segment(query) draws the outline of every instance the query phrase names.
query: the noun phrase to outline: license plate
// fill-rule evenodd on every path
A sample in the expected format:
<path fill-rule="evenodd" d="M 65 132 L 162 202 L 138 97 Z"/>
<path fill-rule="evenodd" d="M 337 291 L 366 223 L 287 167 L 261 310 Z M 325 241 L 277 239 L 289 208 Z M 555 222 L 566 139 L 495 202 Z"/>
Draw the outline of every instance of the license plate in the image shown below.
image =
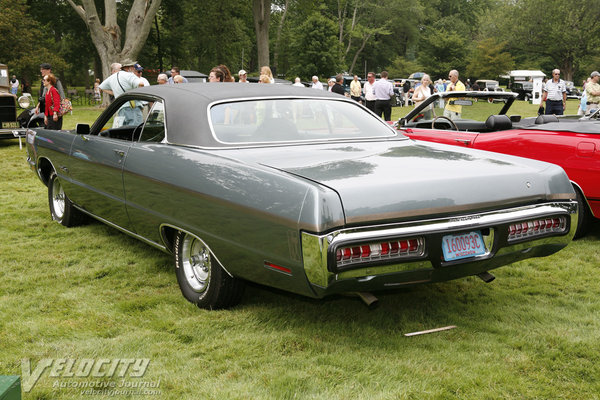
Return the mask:
<path fill-rule="evenodd" d="M 18 122 L 2 122 L 2 128 L 4 129 L 19 128 L 19 126 Z"/>
<path fill-rule="evenodd" d="M 442 246 L 444 258 L 445 261 L 450 261 L 472 257 L 485 254 L 486 250 L 480 231 L 473 231 L 471 232 L 462 234 L 448 235 L 444 236 L 442 240 Z"/>

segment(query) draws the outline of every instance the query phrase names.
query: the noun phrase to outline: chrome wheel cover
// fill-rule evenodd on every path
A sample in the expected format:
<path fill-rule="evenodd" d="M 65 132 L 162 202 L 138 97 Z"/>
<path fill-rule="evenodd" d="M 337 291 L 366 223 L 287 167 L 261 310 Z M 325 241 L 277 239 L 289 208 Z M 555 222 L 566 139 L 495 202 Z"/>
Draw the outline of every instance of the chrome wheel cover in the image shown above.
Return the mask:
<path fill-rule="evenodd" d="M 55 218 L 60 221 L 63 218 L 65 210 L 65 195 L 62 186 L 58 180 L 58 178 L 55 178 L 52 183 L 52 205 Z"/>
<path fill-rule="evenodd" d="M 212 260 L 210 251 L 204 243 L 191 235 L 186 234 L 183 240 L 181 254 L 181 258 L 182 266 L 185 278 L 190 287 L 196 292 L 201 293 L 205 291 L 209 285 L 211 270 L 211 264 Z"/>

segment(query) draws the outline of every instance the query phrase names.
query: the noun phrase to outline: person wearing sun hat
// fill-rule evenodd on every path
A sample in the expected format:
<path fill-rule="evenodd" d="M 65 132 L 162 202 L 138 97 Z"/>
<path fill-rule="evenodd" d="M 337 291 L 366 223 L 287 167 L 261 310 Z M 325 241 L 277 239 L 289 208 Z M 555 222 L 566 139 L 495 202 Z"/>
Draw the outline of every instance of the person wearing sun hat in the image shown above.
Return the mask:
<path fill-rule="evenodd" d="M 135 68 L 136 61 L 131 61 L 129 58 L 121 62 L 121 70 L 111 75 L 100 84 L 100 89 L 113 96 L 115 99 L 127 91 L 144 85 L 143 81 L 137 76 L 133 72 Z"/>
<path fill-rule="evenodd" d="M 122 70 L 112 74 L 99 85 L 100 89 L 109 94 L 114 96 L 115 100 L 124 93 L 135 88 L 144 86 L 143 81 L 133 73 L 137 62 L 127 59 L 121 62 L 121 66 Z M 121 125 L 140 125 L 143 121 L 142 109 L 143 105 L 141 101 L 126 101 L 118 111 L 119 116 L 123 118 Z"/>

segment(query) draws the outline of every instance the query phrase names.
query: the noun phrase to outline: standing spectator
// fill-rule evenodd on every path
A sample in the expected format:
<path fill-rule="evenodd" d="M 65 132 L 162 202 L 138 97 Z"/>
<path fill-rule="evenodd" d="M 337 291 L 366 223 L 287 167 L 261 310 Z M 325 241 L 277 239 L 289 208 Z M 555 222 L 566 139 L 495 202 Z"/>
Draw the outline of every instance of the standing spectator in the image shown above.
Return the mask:
<path fill-rule="evenodd" d="M 328 84 L 328 89 L 327 89 L 330 93 L 332 90 L 332 88 L 335 83 L 335 78 L 330 78 L 330 80 L 329 78 L 327 82 Z"/>
<path fill-rule="evenodd" d="M 117 98 L 127 91 L 144 86 L 143 82 L 133 73 L 136 62 L 127 60 L 120 64 L 116 63 L 111 66 L 121 65 L 122 70 L 114 72 L 99 85 L 100 89 L 105 92 Z"/>
<path fill-rule="evenodd" d="M 101 100 L 101 90 L 99 86 L 100 86 L 100 79 L 98 78 L 96 78 L 94 84 L 94 89 L 93 87 L 94 95 L 94 101 L 96 102 L 100 102 Z"/>
<path fill-rule="evenodd" d="M 175 83 L 173 79 L 174 79 L 175 76 L 180 75 L 180 68 L 175 66 L 172 66 L 171 71 L 171 76 L 168 80 L 169 85 L 170 84 L 174 84 Z M 184 79 L 183 83 L 188 83 L 187 79 L 184 76 L 183 80 Z"/>
<path fill-rule="evenodd" d="M 547 115 L 563 115 L 566 108 L 566 84 L 560 77 L 560 70 L 555 68 L 552 72 L 552 80 L 550 80 L 544 84 L 542 102 L 546 102 L 545 113 Z"/>
<path fill-rule="evenodd" d="M 301 87 L 305 87 L 304 86 L 301 82 L 301 81 L 300 77 L 296 77 L 295 80 L 295 84 L 294 82 L 293 86 Z"/>
<path fill-rule="evenodd" d="M 31 93 L 31 85 L 30 85 L 28 80 L 26 79 L 22 79 L 22 93 Z"/>
<path fill-rule="evenodd" d="M 475 91 L 479 91 L 480 89 L 479 85 L 478 85 L 476 81 L 471 87 L 471 90 Z"/>
<path fill-rule="evenodd" d="M 218 67 L 213 67 L 209 73 L 209 79 L 208 77 L 209 82 L 213 83 L 218 82 L 224 82 L 225 77 L 225 73 L 222 69 Z"/>
<path fill-rule="evenodd" d="M 145 86 L 150 86 L 150 84 L 148 80 L 142 76 L 143 71 L 143 67 L 138 63 L 137 62 L 134 66 L 134 70 L 133 72 L 142 82 L 144 87 Z"/>
<path fill-rule="evenodd" d="M 599 85 L 600 77 L 600 73 L 597 71 L 593 71 L 590 76 L 591 80 L 586 85 L 585 89 L 585 93 L 587 97 L 587 106 L 586 115 L 590 113 L 599 108 L 600 100 L 600 83 Z"/>
<path fill-rule="evenodd" d="M 169 83 L 168 82 L 168 76 L 164 73 L 160 73 L 157 77 L 157 83 L 160 85 Z"/>
<path fill-rule="evenodd" d="M 232 75 L 229 69 L 226 65 L 222 64 L 221 64 L 216 67 L 222 70 L 224 74 L 223 82 L 235 82 L 235 79 Z"/>
<path fill-rule="evenodd" d="M 403 93 L 404 101 L 403 105 L 408 106 L 409 102 L 409 94 L 411 87 L 410 81 L 407 79 L 403 81 L 402 88 Z"/>
<path fill-rule="evenodd" d="M 35 114 L 42 112 L 45 108 L 44 104 L 46 92 L 46 88 L 44 84 L 43 80 L 42 80 L 38 96 L 39 101 L 35 109 Z M 42 63 L 40 66 L 40 71 L 42 78 L 51 73 L 52 73 L 52 68 L 50 64 L 46 63 Z M 62 85 L 59 79 L 55 76 L 57 82 L 53 85 L 58 92 L 60 96 L 61 100 L 65 97 L 64 90 Z"/>
<path fill-rule="evenodd" d="M 389 121 L 391 118 L 391 98 L 394 96 L 393 85 L 388 79 L 388 72 L 384 70 L 381 73 L 381 79 L 377 81 L 373 84 L 373 92 L 376 98 L 375 107 L 375 113 L 386 121 Z"/>
<path fill-rule="evenodd" d="M 259 82 L 257 83 L 272 84 L 271 79 L 268 75 L 264 74 L 261 74 L 259 78 Z"/>
<path fill-rule="evenodd" d="M 19 86 L 19 82 L 16 77 L 16 75 L 13 75 L 11 81 L 10 79 L 11 87 L 11 93 L 16 96 L 18 91 Z"/>
<path fill-rule="evenodd" d="M 415 106 L 416 107 L 428 98 L 430 97 L 433 92 L 430 76 L 428 74 L 424 74 L 421 80 L 421 84 L 415 90 L 412 97 L 412 100 Z M 431 108 L 429 107 L 424 113 L 424 119 L 431 119 Z"/>
<path fill-rule="evenodd" d="M 465 86 L 465 90 L 469 91 L 470 89 L 471 91 L 471 86 L 470 79 L 467 79 L 466 82 Z"/>
<path fill-rule="evenodd" d="M 352 99 L 358 102 L 360 102 L 361 98 L 361 93 L 362 89 L 361 84 L 359 80 L 357 75 L 354 75 L 353 79 L 350 84 L 350 95 Z"/>
<path fill-rule="evenodd" d="M 578 109 L 577 115 L 585 115 L 587 107 L 587 93 L 586 88 L 585 90 L 587 84 L 592 81 L 591 75 L 590 77 L 583 81 L 583 84 L 582 89 L 583 87 L 582 95 L 580 101 L 580 105 Z M 594 71 L 592 74 L 596 72 L 598 71 Z"/>
<path fill-rule="evenodd" d="M 318 76 L 312 76 L 312 83 L 311 88 L 321 90 L 323 90 L 323 84 L 319 81 Z"/>
<path fill-rule="evenodd" d="M 365 106 L 371 111 L 375 112 L 375 106 L 376 98 L 373 91 L 373 85 L 375 82 L 375 72 L 368 72 L 367 76 L 367 80 L 363 87 L 363 92 L 365 96 Z"/>
<path fill-rule="evenodd" d="M 343 76 L 341 74 L 337 74 L 339 75 L 336 75 L 334 83 L 331 87 L 331 92 L 339 94 L 343 96 L 345 96 L 345 91 L 342 85 L 343 80 Z"/>
<path fill-rule="evenodd" d="M 174 84 L 182 84 L 185 82 L 183 81 L 184 77 L 180 75 L 176 75 L 178 76 L 175 76 L 173 80 L 174 82 Z"/>
<path fill-rule="evenodd" d="M 238 73 L 239 81 L 237 82 L 244 83 L 249 83 L 247 79 L 247 73 L 244 69 L 240 69 Z"/>
<path fill-rule="evenodd" d="M 451 70 L 449 73 L 449 77 L 450 83 L 446 87 L 446 92 L 455 91 L 465 91 L 466 89 L 463 83 L 459 79 L 459 72 L 456 70 Z M 453 99 L 447 99 L 449 104 L 446 104 L 443 115 L 448 118 L 453 119 L 460 119 L 462 112 L 462 105 L 457 105 L 451 104 Z"/>
<path fill-rule="evenodd" d="M 112 74 L 99 85 L 100 89 L 109 94 L 117 98 L 127 91 L 144 86 L 143 82 L 133 73 L 136 62 L 128 60 L 122 62 L 122 70 Z M 127 102 L 118 110 L 118 115 L 123 118 L 122 125 L 133 125 L 137 126 L 143 122 L 142 103 L 138 101 L 132 102 Z"/>
<path fill-rule="evenodd" d="M 269 66 L 262 66 L 260 70 L 260 74 L 261 76 L 264 75 L 268 76 L 269 78 L 270 83 L 275 83 L 273 75 L 271 70 Z"/>
<path fill-rule="evenodd" d="M 55 88 L 56 78 L 51 72 L 43 77 L 42 82 L 45 88 L 44 111 L 44 122 L 47 129 L 56 130 L 60 130 L 62 127 L 62 115 L 60 115 L 60 107 L 61 99 L 57 89 Z"/>

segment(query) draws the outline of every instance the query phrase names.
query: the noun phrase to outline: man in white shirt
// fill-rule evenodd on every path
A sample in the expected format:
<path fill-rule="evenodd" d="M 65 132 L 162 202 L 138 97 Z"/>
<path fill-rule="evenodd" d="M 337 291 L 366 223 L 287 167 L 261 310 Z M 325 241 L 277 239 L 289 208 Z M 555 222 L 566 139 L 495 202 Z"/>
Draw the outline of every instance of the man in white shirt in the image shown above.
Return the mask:
<path fill-rule="evenodd" d="M 363 92 L 365 96 L 365 100 L 366 102 L 365 106 L 371 111 L 375 112 L 375 107 L 376 97 L 373 91 L 373 86 L 375 82 L 375 72 L 368 72 L 367 76 L 367 80 L 363 87 Z"/>
<path fill-rule="evenodd" d="M 323 86 L 321 82 L 319 80 L 317 76 L 312 76 L 312 83 L 311 88 L 316 89 L 323 90 Z"/>
<path fill-rule="evenodd" d="M 99 85 L 100 89 L 109 94 L 114 96 L 116 99 L 127 91 L 144 86 L 143 81 L 134 74 L 136 61 L 127 60 L 121 63 L 123 70 L 113 73 Z M 123 104 L 118 113 L 123 119 L 121 126 L 126 125 L 132 125 L 137 126 L 143 122 L 142 107 L 141 102 L 132 102 L 130 101 Z"/>

